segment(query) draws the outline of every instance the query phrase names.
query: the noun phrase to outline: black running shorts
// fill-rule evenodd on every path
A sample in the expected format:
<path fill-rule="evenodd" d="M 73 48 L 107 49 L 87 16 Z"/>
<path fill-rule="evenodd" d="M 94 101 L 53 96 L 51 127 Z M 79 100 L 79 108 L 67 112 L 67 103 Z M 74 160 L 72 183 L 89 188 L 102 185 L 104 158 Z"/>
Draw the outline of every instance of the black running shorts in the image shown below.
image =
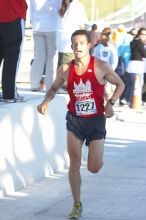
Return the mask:
<path fill-rule="evenodd" d="M 67 122 L 66 123 L 66 127 L 68 131 L 70 131 L 81 140 L 84 142 L 85 140 L 85 145 L 88 146 L 91 141 L 96 140 L 105 139 L 106 135 L 106 133 L 105 124 L 106 120 L 104 115 L 96 116 L 94 116 L 90 118 L 82 118 L 74 115 L 70 112 L 68 110 L 66 117 Z"/>

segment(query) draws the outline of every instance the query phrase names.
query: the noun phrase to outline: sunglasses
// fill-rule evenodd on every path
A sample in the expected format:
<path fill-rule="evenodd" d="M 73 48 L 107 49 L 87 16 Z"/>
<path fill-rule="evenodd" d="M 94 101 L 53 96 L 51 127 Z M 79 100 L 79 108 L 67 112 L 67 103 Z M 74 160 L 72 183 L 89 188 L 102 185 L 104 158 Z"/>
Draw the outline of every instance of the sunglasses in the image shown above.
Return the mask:
<path fill-rule="evenodd" d="M 131 33 L 132 36 L 136 36 L 136 34 Z"/>
<path fill-rule="evenodd" d="M 146 36 L 146 34 L 142 33 L 140 35 Z"/>

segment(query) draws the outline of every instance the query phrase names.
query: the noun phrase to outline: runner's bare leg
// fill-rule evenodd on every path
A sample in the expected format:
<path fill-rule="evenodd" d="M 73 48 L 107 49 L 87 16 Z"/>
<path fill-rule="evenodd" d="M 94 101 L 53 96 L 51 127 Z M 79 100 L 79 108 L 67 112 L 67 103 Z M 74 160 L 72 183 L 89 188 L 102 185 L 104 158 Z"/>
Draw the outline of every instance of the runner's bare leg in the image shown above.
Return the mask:
<path fill-rule="evenodd" d="M 80 192 L 81 180 L 80 169 L 81 163 L 82 145 L 84 143 L 71 132 L 69 131 L 68 130 L 67 135 L 68 150 L 70 161 L 70 165 L 68 174 L 69 180 L 70 185 L 74 201 L 75 202 L 80 202 Z"/>

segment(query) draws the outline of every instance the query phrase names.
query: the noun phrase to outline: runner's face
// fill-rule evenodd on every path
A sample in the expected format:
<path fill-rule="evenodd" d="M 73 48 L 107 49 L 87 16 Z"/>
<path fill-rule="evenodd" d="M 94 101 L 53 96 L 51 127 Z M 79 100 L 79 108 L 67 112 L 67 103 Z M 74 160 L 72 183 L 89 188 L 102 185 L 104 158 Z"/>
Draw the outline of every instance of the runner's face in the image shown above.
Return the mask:
<path fill-rule="evenodd" d="M 86 37 L 87 36 L 81 35 L 76 35 L 78 36 L 74 36 L 72 39 L 72 45 L 71 45 L 76 58 L 81 58 L 89 54 L 89 50 L 91 46 L 90 42 L 89 44 Z"/>

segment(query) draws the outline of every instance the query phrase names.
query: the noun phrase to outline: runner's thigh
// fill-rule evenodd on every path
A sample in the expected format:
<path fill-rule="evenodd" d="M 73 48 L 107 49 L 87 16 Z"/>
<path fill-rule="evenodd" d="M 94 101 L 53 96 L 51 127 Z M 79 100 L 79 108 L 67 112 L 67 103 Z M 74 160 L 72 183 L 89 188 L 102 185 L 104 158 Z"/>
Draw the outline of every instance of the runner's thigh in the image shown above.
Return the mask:
<path fill-rule="evenodd" d="M 102 167 L 103 163 L 104 146 L 104 139 L 99 139 L 101 140 L 94 140 L 90 142 L 89 146 L 88 161 L 88 169 L 91 170 L 95 171 L 96 172 Z"/>

